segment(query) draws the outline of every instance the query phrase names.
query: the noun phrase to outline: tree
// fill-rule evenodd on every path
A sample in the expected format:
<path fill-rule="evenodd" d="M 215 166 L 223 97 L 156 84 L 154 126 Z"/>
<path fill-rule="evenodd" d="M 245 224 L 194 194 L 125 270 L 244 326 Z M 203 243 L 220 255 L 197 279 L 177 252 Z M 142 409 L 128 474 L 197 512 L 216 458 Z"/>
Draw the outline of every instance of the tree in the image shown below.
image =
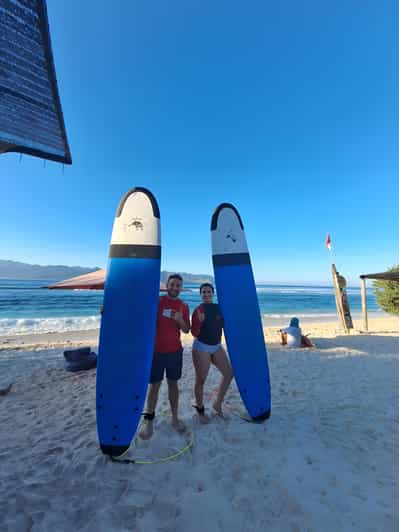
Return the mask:
<path fill-rule="evenodd" d="M 399 282 L 395 281 L 381 280 L 376 280 L 373 284 L 375 296 L 376 296 L 377 304 L 386 312 L 392 314 L 399 315 Z M 399 263 L 388 270 L 389 271 L 399 271 Z"/>

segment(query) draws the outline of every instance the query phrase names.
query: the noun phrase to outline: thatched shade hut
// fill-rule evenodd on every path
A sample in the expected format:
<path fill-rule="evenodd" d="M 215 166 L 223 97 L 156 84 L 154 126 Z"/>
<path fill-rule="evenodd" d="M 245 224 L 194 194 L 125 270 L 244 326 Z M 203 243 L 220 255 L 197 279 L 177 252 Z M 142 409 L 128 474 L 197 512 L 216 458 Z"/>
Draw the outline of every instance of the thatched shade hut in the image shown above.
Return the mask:
<path fill-rule="evenodd" d="M 361 283 L 362 310 L 363 320 L 363 330 L 368 332 L 368 318 L 367 311 L 366 288 L 366 279 L 381 280 L 394 281 L 399 282 L 399 270 L 396 271 L 389 271 L 380 273 L 364 274 L 360 275 Z"/>

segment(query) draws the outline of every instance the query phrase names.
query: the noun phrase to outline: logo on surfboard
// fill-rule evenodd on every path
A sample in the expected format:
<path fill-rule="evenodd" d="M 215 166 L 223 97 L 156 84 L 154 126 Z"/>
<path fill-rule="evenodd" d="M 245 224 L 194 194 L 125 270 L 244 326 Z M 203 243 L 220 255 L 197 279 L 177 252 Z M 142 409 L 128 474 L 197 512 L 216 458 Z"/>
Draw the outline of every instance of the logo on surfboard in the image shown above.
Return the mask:
<path fill-rule="evenodd" d="M 230 239 L 234 244 L 237 240 L 237 238 L 234 234 L 232 230 L 231 230 L 227 233 L 226 238 L 226 239 Z"/>
<path fill-rule="evenodd" d="M 133 225 L 137 231 L 140 230 L 142 231 L 144 228 L 142 221 L 138 218 L 134 218 L 128 225 L 128 227 L 132 227 Z"/>

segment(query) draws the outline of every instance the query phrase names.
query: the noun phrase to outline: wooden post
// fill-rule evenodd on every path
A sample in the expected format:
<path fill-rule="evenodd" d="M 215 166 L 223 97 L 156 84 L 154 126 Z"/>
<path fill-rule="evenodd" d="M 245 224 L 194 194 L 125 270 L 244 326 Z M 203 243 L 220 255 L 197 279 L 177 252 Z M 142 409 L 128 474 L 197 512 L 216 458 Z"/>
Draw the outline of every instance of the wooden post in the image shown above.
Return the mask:
<path fill-rule="evenodd" d="M 361 278 L 361 294 L 362 306 L 363 326 L 363 330 L 368 333 L 368 320 L 367 309 L 366 288 L 366 280 L 365 278 Z"/>
<path fill-rule="evenodd" d="M 336 304 L 338 316 L 345 334 L 350 334 L 346 324 L 342 302 L 342 298 L 341 298 L 337 275 L 337 271 L 334 263 L 332 263 L 331 266 L 333 281 L 335 297 Z"/>

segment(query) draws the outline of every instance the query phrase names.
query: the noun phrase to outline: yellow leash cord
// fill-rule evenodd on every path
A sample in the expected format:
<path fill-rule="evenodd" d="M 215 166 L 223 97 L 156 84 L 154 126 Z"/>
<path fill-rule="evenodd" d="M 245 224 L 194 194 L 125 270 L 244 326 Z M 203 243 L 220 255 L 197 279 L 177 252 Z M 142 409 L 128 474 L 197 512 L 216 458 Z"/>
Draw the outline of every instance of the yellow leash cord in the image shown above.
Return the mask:
<path fill-rule="evenodd" d="M 159 458 L 152 460 L 142 460 L 122 458 L 124 456 L 128 453 L 130 447 L 119 457 L 110 456 L 111 461 L 116 462 L 123 464 L 129 464 L 150 465 L 168 462 L 173 460 L 177 458 L 185 453 L 193 447 L 194 441 L 194 435 L 192 430 L 188 430 L 188 438 L 185 445 L 181 450 L 177 451 L 171 455 L 164 457 Z M 167 412 L 161 412 L 158 416 L 165 416 Z M 136 440 L 136 436 L 133 441 L 134 447 Z M 139 430 L 141 423 L 140 424 L 137 430 Z"/>

